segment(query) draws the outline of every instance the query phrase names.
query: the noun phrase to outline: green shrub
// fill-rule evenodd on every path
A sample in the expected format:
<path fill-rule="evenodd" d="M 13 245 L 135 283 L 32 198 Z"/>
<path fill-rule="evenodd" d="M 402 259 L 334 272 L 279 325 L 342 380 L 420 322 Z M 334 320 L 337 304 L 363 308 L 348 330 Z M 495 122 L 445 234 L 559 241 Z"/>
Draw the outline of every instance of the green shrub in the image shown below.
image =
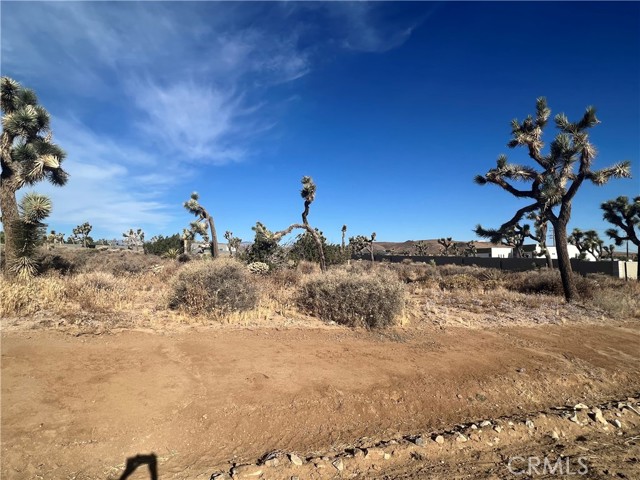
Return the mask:
<path fill-rule="evenodd" d="M 172 285 L 172 292 L 169 304 L 171 308 L 182 308 L 193 313 L 214 313 L 223 315 L 235 311 L 245 311 L 255 307 L 258 299 L 257 289 L 250 279 L 249 274 L 245 266 L 234 260 L 221 258 L 211 261 L 196 261 L 190 262 L 180 269 Z"/>
<path fill-rule="evenodd" d="M 367 273 L 348 272 L 344 270 L 335 270 L 328 273 L 315 275 L 302 285 L 296 300 L 299 307 L 308 312 L 326 321 L 330 321 L 349 326 L 360 326 L 368 328 L 386 327 L 393 324 L 396 316 L 400 313 L 404 305 L 404 286 L 392 273 L 382 271 Z"/>

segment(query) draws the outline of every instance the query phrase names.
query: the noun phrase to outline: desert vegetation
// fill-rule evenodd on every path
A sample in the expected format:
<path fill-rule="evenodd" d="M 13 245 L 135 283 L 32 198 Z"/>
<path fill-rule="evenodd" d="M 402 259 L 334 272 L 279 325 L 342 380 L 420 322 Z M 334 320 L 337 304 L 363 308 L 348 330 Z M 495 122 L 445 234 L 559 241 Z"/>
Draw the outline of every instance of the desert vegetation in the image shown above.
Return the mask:
<path fill-rule="evenodd" d="M 406 262 L 393 264 L 358 260 L 330 265 L 323 274 L 317 261 L 287 259 L 287 250 L 282 250 L 283 261 L 277 265 L 231 258 L 212 259 L 207 256 L 193 256 L 189 262 L 126 250 L 115 251 L 75 248 L 48 249 L 44 246 L 37 251 L 39 275 L 26 281 L 0 281 L 0 315 L 19 323 L 36 321 L 51 326 L 54 318 L 60 322 L 91 329 L 118 328 L 136 325 L 151 325 L 161 328 L 171 325 L 192 324 L 274 325 L 316 322 L 320 325 L 338 324 L 362 328 L 414 327 L 443 323 L 482 325 L 492 318 L 499 322 L 519 317 L 518 322 L 560 322 L 562 317 L 588 318 L 599 321 L 604 318 L 640 320 L 640 284 L 602 275 L 572 276 L 581 300 L 576 311 L 564 302 L 562 281 L 558 271 L 544 268 L 513 272 L 477 267 Z"/>

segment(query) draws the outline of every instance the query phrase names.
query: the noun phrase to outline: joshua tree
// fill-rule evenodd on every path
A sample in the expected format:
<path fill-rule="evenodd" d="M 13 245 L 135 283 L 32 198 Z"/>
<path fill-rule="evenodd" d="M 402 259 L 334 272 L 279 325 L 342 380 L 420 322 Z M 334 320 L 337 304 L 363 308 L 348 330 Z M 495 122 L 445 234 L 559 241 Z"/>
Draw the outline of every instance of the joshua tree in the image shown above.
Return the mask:
<path fill-rule="evenodd" d="M 191 224 L 192 229 L 196 228 L 196 233 L 200 233 L 202 235 L 206 234 L 207 223 L 211 233 L 210 249 L 212 258 L 216 258 L 219 256 L 217 235 L 213 218 L 202 205 L 198 202 L 199 196 L 197 192 L 192 192 L 190 200 L 184 203 L 184 207 L 198 218 L 198 221 Z"/>
<path fill-rule="evenodd" d="M 422 240 L 415 243 L 414 246 L 417 255 L 421 256 L 425 256 L 429 254 L 429 245 L 426 241 Z"/>
<path fill-rule="evenodd" d="M 183 251 L 185 254 L 189 254 L 191 250 L 191 245 L 195 237 L 195 233 L 190 229 L 183 229 L 183 233 L 182 234 L 181 239 L 183 242 Z"/>
<path fill-rule="evenodd" d="M 48 245 L 50 245 L 50 248 L 54 248 L 56 244 L 63 244 L 64 242 L 64 233 L 56 233 L 56 231 L 55 230 L 51 230 L 50 234 L 45 237 L 45 240 Z"/>
<path fill-rule="evenodd" d="M 144 245 L 144 237 L 145 235 L 142 229 L 139 228 L 135 231 L 132 229 L 122 234 L 125 240 L 124 241 L 125 245 L 130 249 L 138 250 L 139 247 Z"/>
<path fill-rule="evenodd" d="M 628 197 L 624 196 L 620 196 L 614 200 L 610 200 L 601 204 L 601 209 L 604 211 L 603 218 L 610 223 L 622 230 L 623 234 L 616 228 L 607 229 L 605 233 L 614 241 L 617 246 L 621 246 L 624 241 L 630 241 L 640 248 L 640 235 L 637 230 L 640 229 L 640 196 L 635 197 L 632 203 L 629 202 Z"/>
<path fill-rule="evenodd" d="M 538 98 L 536 105 L 536 117 L 529 116 L 521 123 L 517 120 L 512 121 L 512 140 L 507 144 L 511 149 L 520 146 L 526 147 L 530 157 L 539 168 L 508 163 L 506 155 L 500 155 L 497 160 L 497 165 L 485 174 L 476 176 L 475 181 L 480 185 L 491 183 L 497 185 L 518 198 L 530 199 L 530 204 L 521 208 L 505 223 L 498 229 L 503 231 L 515 225 L 527 214 L 538 211 L 544 220 L 551 222 L 555 233 L 558 261 L 565 297 L 569 302 L 575 300 L 578 295 L 568 254 L 567 227 L 571 214 L 572 202 L 579 188 L 587 180 L 596 185 L 603 185 L 611 178 L 630 178 L 630 163 L 626 161 L 600 170 L 591 170 L 596 154 L 595 149 L 589 140 L 588 130 L 599 123 L 593 107 L 588 107 L 581 120 L 571 123 L 564 114 L 557 115 L 554 120 L 559 132 L 550 145 L 549 153 L 543 154 L 544 143 L 542 139 L 542 134 L 551 113 L 544 98 Z M 514 187 L 513 182 L 531 182 L 530 189 L 521 189 Z"/>
<path fill-rule="evenodd" d="M 34 257 L 38 243 L 42 239 L 45 226 L 42 222 L 51 213 L 51 202 L 49 198 L 43 195 L 33 193 L 29 193 L 24 196 L 20 203 L 19 210 L 20 218 L 14 224 L 13 238 L 16 256 L 9 267 L 10 273 L 22 278 L 27 278 L 35 275 L 37 268 L 37 263 Z"/>
<path fill-rule="evenodd" d="M 545 257 L 548 268 L 553 269 L 553 263 L 550 252 L 546 245 L 548 226 L 547 220 L 538 212 L 532 212 L 527 214 L 527 218 L 534 221 L 534 234 L 529 233 L 529 238 L 530 238 L 537 242 L 541 252 Z"/>
<path fill-rule="evenodd" d="M 451 236 L 446 238 L 441 238 L 437 240 L 437 244 L 438 242 L 443 247 L 441 251 L 441 254 L 445 256 L 449 256 L 449 252 L 452 247 L 453 247 L 454 243 Z"/>
<path fill-rule="evenodd" d="M 344 255 L 346 247 L 345 242 L 345 238 L 347 230 L 347 224 L 343 225 L 341 231 L 342 235 L 341 242 L 341 251 Z"/>
<path fill-rule="evenodd" d="M 591 230 L 583 231 L 578 228 L 574 228 L 571 235 L 568 238 L 568 243 L 575 245 L 579 249 L 581 259 L 586 259 L 587 254 L 591 254 L 596 260 L 599 260 L 603 252 L 604 242 L 599 237 L 599 236 L 595 230 Z"/>
<path fill-rule="evenodd" d="M 464 251 L 465 256 L 476 257 L 477 255 L 477 248 L 475 244 L 475 241 L 471 241 L 467 242 L 466 247 Z"/>
<path fill-rule="evenodd" d="M 352 251 L 356 253 L 360 253 L 365 249 L 369 251 L 371 261 L 374 262 L 374 254 L 373 243 L 376 237 L 376 233 L 374 231 L 369 238 L 362 235 L 355 236 L 349 238 L 349 245 Z"/>
<path fill-rule="evenodd" d="M 311 235 L 315 242 L 318 250 L 320 261 L 320 265 L 322 272 L 326 271 L 326 263 L 322 240 L 317 230 L 311 227 L 308 222 L 309 207 L 315 199 L 316 186 L 312 178 L 308 176 L 303 176 L 301 182 L 303 186 L 300 193 L 304 201 L 304 209 L 302 213 L 302 224 L 295 223 L 283 230 L 278 232 L 271 232 L 261 223 L 257 222 L 255 227 L 253 228 L 256 233 L 256 239 L 263 238 L 266 243 L 273 244 L 277 244 L 282 238 L 290 233 L 295 229 L 304 229 Z"/>
<path fill-rule="evenodd" d="M 74 244 L 76 240 L 81 241 L 84 248 L 88 247 L 87 246 L 87 239 L 93 227 L 87 222 L 84 223 L 74 228 L 72 232 L 74 237 Z"/>
<path fill-rule="evenodd" d="M 9 77 L 1 77 L 1 85 L 2 133 L 0 143 L 0 207 L 5 235 L 5 275 L 14 276 L 11 267 L 18 256 L 14 239 L 20 220 L 20 215 L 16 198 L 16 192 L 25 185 L 30 186 L 45 179 L 59 187 L 67 182 L 68 174 L 60 167 L 66 153 L 52 142 L 52 134 L 49 127 L 50 121 L 48 112 L 39 104 L 33 91 L 22 87 L 19 83 Z"/>
<path fill-rule="evenodd" d="M 224 236 L 228 243 L 229 251 L 231 258 L 233 255 L 234 250 L 237 256 L 239 247 L 242 241 L 240 237 L 234 237 L 232 232 L 230 231 L 226 231 L 224 235 Z"/>
<path fill-rule="evenodd" d="M 613 261 L 614 259 L 615 247 L 616 246 L 612 244 L 608 246 L 604 245 L 602 248 L 602 258 L 609 259 Z"/>

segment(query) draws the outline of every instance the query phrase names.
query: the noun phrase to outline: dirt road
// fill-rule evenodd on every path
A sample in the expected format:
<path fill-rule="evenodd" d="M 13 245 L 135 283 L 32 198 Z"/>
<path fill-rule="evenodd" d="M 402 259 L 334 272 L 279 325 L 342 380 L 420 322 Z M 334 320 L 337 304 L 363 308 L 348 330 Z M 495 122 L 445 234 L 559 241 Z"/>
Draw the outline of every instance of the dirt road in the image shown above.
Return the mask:
<path fill-rule="evenodd" d="M 304 456 L 337 452 L 348 446 L 422 432 L 431 432 L 459 423 L 541 410 L 550 406 L 586 402 L 591 404 L 640 392 L 640 327 L 630 324 L 613 325 L 553 325 L 476 330 L 459 328 L 411 330 L 395 329 L 382 334 L 340 328 L 302 329 L 202 329 L 169 333 L 126 331 L 108 335 L 76 337 L 53 331 L 5 331 L 2 335 L 2 479 L 60 478 L 115 479 L 121 476 L 127 456 L 155 452 L 161 479 L 209 478 L 211 473 L 234 462 L 251 462 L 271 451 L 297 452 Z M 149 478 L 145 472 L 139 471 L 129 478 Z"/>

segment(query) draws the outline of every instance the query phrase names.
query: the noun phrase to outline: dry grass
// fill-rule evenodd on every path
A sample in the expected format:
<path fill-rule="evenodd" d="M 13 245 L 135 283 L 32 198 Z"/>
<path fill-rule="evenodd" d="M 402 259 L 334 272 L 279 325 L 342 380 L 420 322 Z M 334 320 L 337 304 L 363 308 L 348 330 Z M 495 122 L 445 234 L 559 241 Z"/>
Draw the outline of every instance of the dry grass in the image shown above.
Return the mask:
<path fill-rule="evenodd" d="M 363 316 L 344 303 L 354 291 L 370 294 L 366 303 L 370 304 L 388 296 L 379 288 L 400 279 L 408 295 L 402 313 L 409 326 L 419 328 L 423 325 L 452 325 L 481 326 L 514 323 L 524 325 L 570 321 L 640 320 L 640 283 L 599 275 L 577 278 L 582 297 L 576 305 L 567 305 L 563 298 L 558 272 L 545 270 L 514 273 L 476 267 L 452 266 L 436 267 L 426 264 L 372 264 L 368 261 L 353 261 L 350 265 L 331 268 L 327 276 L 320 275 L 316 264 L 301 263 L 297 268 L 276 270 L 267 275 L 249 278 L 255 290 L 255 302 L 243 310 L 209 311 L 199 312 L 169 309 L 173 282 L 186 272 L 205 264 L 200 260 L 184 263 L 128 252 L 98 252 L 79 249 L 65 252 L 61 250 L 51 253 L 46 263 L 48 272 L 29 281 L 9 282 L 0 278 L 0 317 L 25 324 L 38 318 L 57 318 L 75 325 L 144 326 L 155 328 L 169 328 L 173 325 L 207 324 L 256 325 L 321 325 L 307 313 L 326 319 L 341 312 L 346 324 L 367 324 Z M 344 283 L 351 279 L 358 279 L 352 289 L 340 290 L 337 282 L 333 282 L 334 289 L 326 292 L 324 304 L 335 314 L 328 315 L 308 306 L 310 293 L 307 287 L 312 279 L 338 278 Z"/>

